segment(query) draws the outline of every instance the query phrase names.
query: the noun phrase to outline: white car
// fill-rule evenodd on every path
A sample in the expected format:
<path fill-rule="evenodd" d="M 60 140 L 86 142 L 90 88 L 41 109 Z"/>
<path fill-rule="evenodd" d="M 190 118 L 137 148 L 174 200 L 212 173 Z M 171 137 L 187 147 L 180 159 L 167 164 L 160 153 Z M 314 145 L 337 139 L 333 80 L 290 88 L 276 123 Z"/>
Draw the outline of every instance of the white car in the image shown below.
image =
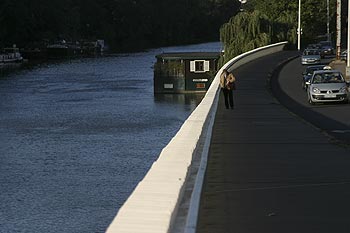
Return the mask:
<path fill-rule="evenodd" d="M 347 50 L 345 50 L 341 52 L 340 57 L 341 60 L 347 61 Z"/>
<path fill-rule="evenodd" d="M 348 97 L 349 93 L 348 89 L 348 85 L 344 79 L 340 71 L 334 70 L 319 70 L 314 72 L 311 78 L 307 83 L 308 87 L 307 91 L 308 99 L 308 103 L 312 104 L 320 102 L 341 102 L 348 103 Z"/>

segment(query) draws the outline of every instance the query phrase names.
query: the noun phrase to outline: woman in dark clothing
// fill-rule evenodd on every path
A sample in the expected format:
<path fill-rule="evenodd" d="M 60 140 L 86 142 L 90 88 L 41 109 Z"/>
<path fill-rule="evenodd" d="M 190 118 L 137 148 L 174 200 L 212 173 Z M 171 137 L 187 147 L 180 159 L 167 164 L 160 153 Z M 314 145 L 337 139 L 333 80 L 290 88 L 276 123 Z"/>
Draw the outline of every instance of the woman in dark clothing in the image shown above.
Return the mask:
<path fill-rule="evenodd" d="M 232 110 L 234 107 L 233 94 L 233 90 L 236 89 L 235 84 L 235 80 L 236 80 L 233 74 L 227 71 L 229 70 L 226 69 L 225 68 L 220 76 L 220 86 L 222 91 L 223 91 L 225 102 L 226 109 L 228 109 L 230 107 Z"/>

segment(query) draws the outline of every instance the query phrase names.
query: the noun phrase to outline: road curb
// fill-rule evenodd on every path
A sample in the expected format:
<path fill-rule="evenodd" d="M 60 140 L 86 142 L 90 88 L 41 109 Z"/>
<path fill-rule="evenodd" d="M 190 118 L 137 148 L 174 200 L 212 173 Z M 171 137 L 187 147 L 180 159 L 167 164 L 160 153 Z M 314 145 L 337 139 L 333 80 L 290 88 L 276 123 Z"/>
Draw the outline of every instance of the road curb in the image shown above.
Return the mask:
<path fill-rule="evenodd" d="M 338 145 L 346 147 L 350 147 L 350 143 L 349 139 L 340 134 L 335 132 L 333 128 L 342 129 L 347 128 L 347 126 L 335 120 L 329 118 L 312 110 L 312 109 L 301 105 L 287 94 L 281 87 L 279 83 L 280 72 L 286 64 L 300 56 L 298 55 L 287 59 L 276 66 L 271 73 L 267 81 L 269 90 L 274 98 L 292 114 L 302 120 L 309 125 L 310 125 L 328 137 L 330 142 Z M 313 115 L 312 120 L 308 115 Z"/>

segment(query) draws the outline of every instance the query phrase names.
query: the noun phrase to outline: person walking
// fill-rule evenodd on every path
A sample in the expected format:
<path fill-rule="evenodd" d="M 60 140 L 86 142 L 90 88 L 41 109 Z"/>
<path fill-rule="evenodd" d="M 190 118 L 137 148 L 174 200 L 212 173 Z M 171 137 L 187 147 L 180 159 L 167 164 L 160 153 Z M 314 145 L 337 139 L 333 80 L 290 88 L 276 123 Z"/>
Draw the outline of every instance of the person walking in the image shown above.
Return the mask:
<path fill-rule="evenodd" d="M 234 107 L 233 94 L 233 90 L 237 89 L 236 88 L 235 82 L 236 80 L 233 74 L 226 69 L 225 68 L 220 76 L 220 86 L 223 93 L 224 94 L 225 104 L 226 109 L 229 109 L 229 106 L 232 110 Z"/>

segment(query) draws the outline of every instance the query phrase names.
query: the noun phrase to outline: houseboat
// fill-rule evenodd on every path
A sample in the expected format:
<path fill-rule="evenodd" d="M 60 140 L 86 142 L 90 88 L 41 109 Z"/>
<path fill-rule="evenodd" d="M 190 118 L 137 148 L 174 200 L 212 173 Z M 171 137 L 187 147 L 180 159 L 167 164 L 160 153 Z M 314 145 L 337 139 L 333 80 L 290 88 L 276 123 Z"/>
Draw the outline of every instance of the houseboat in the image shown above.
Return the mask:
<path fill-rule="evenodd" d="M 78 46 L 74 45 L 74 47 L 70 46 L 71 45 L 64 40 L 61 41 L 58 41 L 52 44 L 47 45 L 46 50 L 48 58 L 61 58 L 75 55 L 75 54 L 77 50 L 80 54 L 80 49 Z"/>
<path fill-rule="evenodd" d="M 217 71 L 218 61 L 221 55 L 221 52 L 187 52 L 185 53 L 163 53 L 156 56 L 157 61 L 154 67 L 154 93 L 187 93 L 206 92 L 208 89 Z"/>
<path fill-rule="evenodd" d="M 4 48 L 2 52 L 0 52 L 0 64 L 9 63 L 23 62 L 23 58 L 20 53 L 19 48 L 13 47 L 11 48 Z"/>
<path fill-rule="evenodd" d="M 67 42 L 65 40 L 61 40 L 56 42 L 52 44 L 47 45 L 46 49 L 48 58 L 59 58 L 70 57 L 89 56 L 102 55 L 105 47 L 104 40 L 89 41 L 85 41 Z"/>

